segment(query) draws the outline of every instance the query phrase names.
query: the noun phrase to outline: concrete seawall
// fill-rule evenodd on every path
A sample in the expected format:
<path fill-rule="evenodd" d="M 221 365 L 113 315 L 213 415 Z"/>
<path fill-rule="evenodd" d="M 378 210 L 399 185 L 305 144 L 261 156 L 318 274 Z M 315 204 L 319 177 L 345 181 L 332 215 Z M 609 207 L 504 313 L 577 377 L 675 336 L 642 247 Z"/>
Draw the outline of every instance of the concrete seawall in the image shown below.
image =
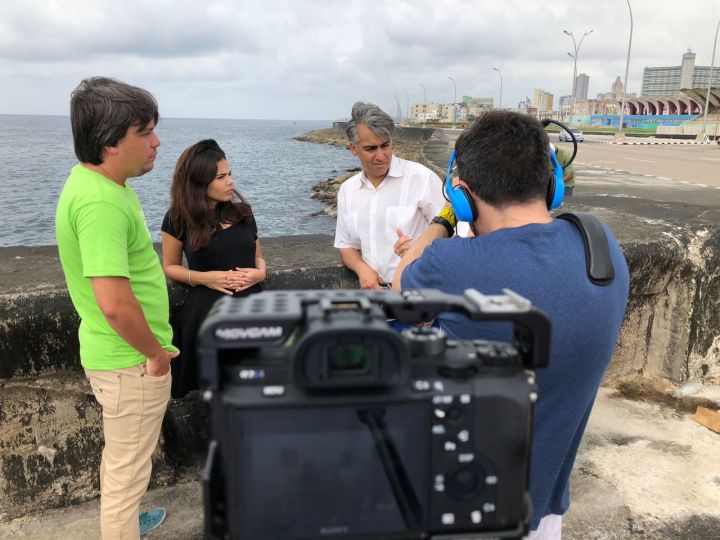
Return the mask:
<path fill-rule="evenodd" d="M 97 473 L 102 443 L 99 409 L 82 374 L 78 358 L 77 331 L 78 321 L 68 297 L 55 247 L 0 248 L 0 469 L 0 522 L 32 511 L 77 503 L 98 496 Z M 621 243 L 631 270 L 631 299 L 616 352 L 605 379 L 609 381 L 632 375 L 661 376 L 678 383 L 691 378 L 719 382 L 720 374 L 720 191 L 618 184 L 605 175 L 589 180 L 567 206 L 572 210 L 591 211 L 612 227 Z M 282 289 L 327 288 L 355 288 L 355 277 L 341 266 L 330 236 L 311 235 L 263 239 L 269 270 L 268 287 Z M 171 402 L 156 457 L 153 485 L 170 484 L 196 475 L 204 455 L 205 411 L 199 402 L 189 399 Z M 173 310 L 182 300 L 185 291 L 176 285 L 170 287 Z M 426 157 L 433 161 L 429 140 Z M 440 143 L 434 150 L 441 155 Z"/>

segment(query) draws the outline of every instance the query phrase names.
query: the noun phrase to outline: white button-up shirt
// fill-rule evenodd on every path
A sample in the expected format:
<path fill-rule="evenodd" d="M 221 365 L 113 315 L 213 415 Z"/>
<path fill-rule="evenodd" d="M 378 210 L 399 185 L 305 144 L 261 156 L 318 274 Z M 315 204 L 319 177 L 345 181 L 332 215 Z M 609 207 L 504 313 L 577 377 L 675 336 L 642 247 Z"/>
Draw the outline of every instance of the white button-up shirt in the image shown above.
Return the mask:
<path fill-rule="evenodd" d="M 359 250 L 363 260 L 376 271 L 383 281 L 391 283 L 400 259 L 393 251 L 393 245 L 398 240 L 397 229 L 401 229 L 404 233 L 417 238 L 446 203 L 442 193 L 442 182 L 436 174 L 421 164 L 399 158 L 393 155 L 387 177 L 375 188 L 363 172 L 348 179 L 340 187 L 337 198 L 338 215 L 334 247 L 339 248 L 353 248 Z"/>

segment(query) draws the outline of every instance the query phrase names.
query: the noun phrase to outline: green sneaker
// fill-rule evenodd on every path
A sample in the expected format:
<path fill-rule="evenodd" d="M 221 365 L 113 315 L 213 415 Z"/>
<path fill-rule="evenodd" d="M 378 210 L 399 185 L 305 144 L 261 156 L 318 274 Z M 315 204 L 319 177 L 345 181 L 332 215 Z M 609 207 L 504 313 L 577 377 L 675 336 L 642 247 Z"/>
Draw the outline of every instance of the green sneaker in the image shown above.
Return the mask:
<path fill-rule="evenodd" d="M 140 513 L 139 520 L 140 536 L 144 535 L 156 528 L 162 523 L 166 516 L 166 512 L 164 508 L 157 508 Z"/>

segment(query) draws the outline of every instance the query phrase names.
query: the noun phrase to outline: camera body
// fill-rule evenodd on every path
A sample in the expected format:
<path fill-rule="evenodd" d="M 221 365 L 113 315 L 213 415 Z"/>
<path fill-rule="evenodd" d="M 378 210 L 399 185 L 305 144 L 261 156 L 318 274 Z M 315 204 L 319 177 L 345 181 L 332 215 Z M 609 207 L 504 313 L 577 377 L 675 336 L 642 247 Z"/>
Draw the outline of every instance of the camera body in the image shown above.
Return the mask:
<path fill-rule="evenodd" d="M 528 531 L 531 509 L 528 488 L 533 403 L 537 397 L 532 369 L 548 364 L 550 324 L 546 316 L 509 290 L 498 296 L 485 296 L 471 290 L 459 297 L 430 290 L 396 292 L 347 291 L 268 291 L 242 299 L 221 299 L 200 329 L 202 377 L 209 387 L 206 396 L 211 402 L 212 440 L 204 477 L 206 537 L 261 540 L 521 537 Z M 418 326 L 399 333 L 387 326 L 388 317 L 409 323 L 431 320 L 441 311 L 456 311 L 478 321 L 506 321 L 512 325 L 512 343 L 481 341 L 450 341 L 438 327 Z"/>

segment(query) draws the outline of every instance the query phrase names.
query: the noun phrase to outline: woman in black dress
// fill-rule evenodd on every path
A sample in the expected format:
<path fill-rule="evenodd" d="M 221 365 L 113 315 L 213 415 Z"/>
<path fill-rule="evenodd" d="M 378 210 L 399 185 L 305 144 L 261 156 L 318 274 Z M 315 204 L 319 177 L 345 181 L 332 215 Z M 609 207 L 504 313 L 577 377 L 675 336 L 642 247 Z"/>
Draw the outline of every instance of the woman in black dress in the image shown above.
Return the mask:
<path fill-rule="evenodd" d="M 260 284 L 266 278 L 266 268 L 251 207 L 235 189 L 229 166 L 223 151 L 214 140 L 203 140 L 186 149 L 181 155 L 176 165 L 171 188 L 171 205 L 162 223 L 162 249 L 163 267 L 167 277 L 190 287 L 187 299 L 173 320 L 174 343 L 182 352 L 172 363 L 172 397 L 181 397 L 199 386 L 199 370 L 196 342 L 198 329 L 214 302 L 224 295 L 242 297 L 261 290 Z M 189 267 L 182 266 L 184 253 Z"/>

